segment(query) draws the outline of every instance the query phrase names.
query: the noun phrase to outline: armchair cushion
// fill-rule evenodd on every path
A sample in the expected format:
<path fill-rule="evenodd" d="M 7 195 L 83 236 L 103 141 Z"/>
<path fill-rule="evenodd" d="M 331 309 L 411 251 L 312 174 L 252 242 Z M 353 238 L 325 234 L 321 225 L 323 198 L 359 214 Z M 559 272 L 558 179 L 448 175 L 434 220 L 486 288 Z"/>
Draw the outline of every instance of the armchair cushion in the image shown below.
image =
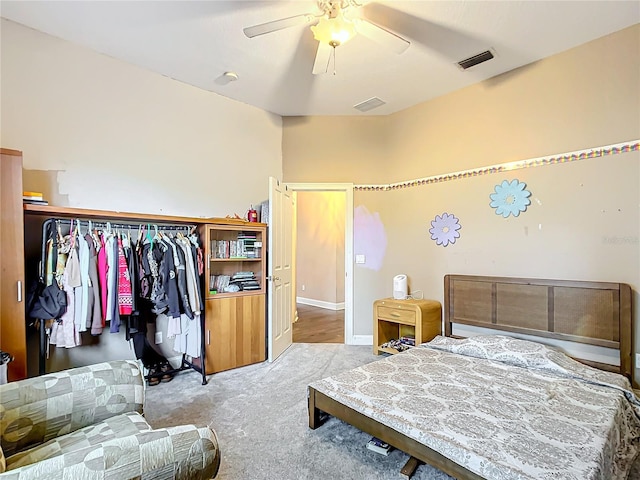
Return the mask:
<path fill-rule="evenodd" d="M 104 480 L 140 479 L 158 480 L 167 479 L 185 480 L 213 478 L 217 473 L 220 461 L 220 456 L 217 439 L 214 432 L 207 427 L 197 428 L 192 425 L 187 425 L 161 429 L 144 431 L 137 434 L 105 441 L 99 445 L 88 446 L 53 456 L 41 461 L 15 469 L 11 469 L 0 476 L 4 480 L 65 480 L 70 478 Z"/>
<path fill-rule="evenodd" d="M 90 446 L 98 445 L 106 441 L 125 437 L 152 429 L 144 418 L 136 411 L 112 417 L 98 424 L 89 426 L 76 431 L 56 438 L 11 456 L 7 460 L 7 471 L 45 460 L 52 457 L 81 449 Z"/>
<path fill-rule="evenodd" d="M 106 419 L 122 413 L 137 411 L 142 412 L 144 397 L 144 387 L 142 373 L 136 361 L 112 361 L 39 376 L 0 386 L 0 432 L 2 449 L 6 458 L 16 453 L 87 426 L 99 423 Z"/>
<path fill-rule="evenodd" d="M 141 414 L 144 400 L 144 385 L 142 371 L 136 361 L 112 361 L 40 376 L 0 386 L 0 480 L 64 479 L 75 478 L 104 480 L 143 479 L 206 479 L 216 476 L 220 462 L 220 454 L 216 435 L 210 427 L 199 428 L 187 425 L 152 430 Z"/>

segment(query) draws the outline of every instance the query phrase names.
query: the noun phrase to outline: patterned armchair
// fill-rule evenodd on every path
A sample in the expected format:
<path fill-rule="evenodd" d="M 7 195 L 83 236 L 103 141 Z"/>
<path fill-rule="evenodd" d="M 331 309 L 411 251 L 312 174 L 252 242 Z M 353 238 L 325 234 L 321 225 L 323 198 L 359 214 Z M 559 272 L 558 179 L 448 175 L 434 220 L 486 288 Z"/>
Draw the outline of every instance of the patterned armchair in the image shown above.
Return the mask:
<path fill-rule="evenodd" d="M 0 480 L 63 479 L 119 480 L 132 479 L 205 479 L 217 476 L 220 460 L 220 455 L 216 435 L 209 427 L 200 428 L 190 425 L 152 430 L 142 415 L 144 388 L 142 373 L 135 361 L 112 361 L 45 375 L 0 386 Z"/>

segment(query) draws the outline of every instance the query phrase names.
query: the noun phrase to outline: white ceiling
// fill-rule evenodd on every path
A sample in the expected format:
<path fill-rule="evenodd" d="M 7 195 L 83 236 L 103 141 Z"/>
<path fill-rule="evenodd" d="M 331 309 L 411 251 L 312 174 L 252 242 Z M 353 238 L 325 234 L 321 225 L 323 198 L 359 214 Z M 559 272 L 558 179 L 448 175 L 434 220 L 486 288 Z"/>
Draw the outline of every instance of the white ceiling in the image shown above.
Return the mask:
<path fill-rule="evenodd" d="M 308 25 L 301 25 L 249 39 L 242 33 L 244 27 L 318 10 L 315 0 L 278 1 L 2 1 L 0 5 L 0 16 L 200 88 L 282 115 L 364 115 L 352 107 L 374 96 L 387 103 L 367 113 L 371 115 L 389 114 L 528 64 L 640 22 L 640 1 L 478 1 L 462 0 L 440 1 L 370 1 L 356 12 L 409 40 L 412 45 L 400 56 L 360 35 L 336 49 L 336 74 L 311 74 L 317 44 Z M 457 67 L 456 62 L 491 48 L 495 50 L 497 58 L 463 71 Z M 237 72 L 239 80 L 228 83 L 222 80 L 225 71 Z"/>

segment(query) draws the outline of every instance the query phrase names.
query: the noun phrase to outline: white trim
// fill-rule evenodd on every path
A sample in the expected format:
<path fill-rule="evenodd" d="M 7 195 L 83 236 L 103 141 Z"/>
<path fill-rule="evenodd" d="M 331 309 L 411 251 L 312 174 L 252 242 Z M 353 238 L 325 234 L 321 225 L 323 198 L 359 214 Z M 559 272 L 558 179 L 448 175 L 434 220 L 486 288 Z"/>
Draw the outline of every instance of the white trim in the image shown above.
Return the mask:
<path fill-rule="evenodd" d="M 288 183 L 286 184 L 292 191 L 340 191 L 345 193 L 345 283 L 345 300 L 344 305 L 345 337 L 345 344 L 359 344 L 353 343 L 356 339 L 353 335 L 354 326 L 353 311 L 353 269 L 353 193 L 354 185 L 351 183 Z M 373 345 L 372 336 L 369 344 Z"/>
<path fill-rule="evenodd" d="M 373 346 L 373 335 L 352 335 L 349 342 L 347 342 L 347 344 L 352 345 L 366 345 Z"/>
<path fill-rule="evenodd" d="M 308 305 L 317 307 L 336 311 L 340 310 L 344 310 L 345 306 L 344 302 L 336 303 L 329 302 L 301 297 L 296 297 L 296 302 L 304 305 Z"/>

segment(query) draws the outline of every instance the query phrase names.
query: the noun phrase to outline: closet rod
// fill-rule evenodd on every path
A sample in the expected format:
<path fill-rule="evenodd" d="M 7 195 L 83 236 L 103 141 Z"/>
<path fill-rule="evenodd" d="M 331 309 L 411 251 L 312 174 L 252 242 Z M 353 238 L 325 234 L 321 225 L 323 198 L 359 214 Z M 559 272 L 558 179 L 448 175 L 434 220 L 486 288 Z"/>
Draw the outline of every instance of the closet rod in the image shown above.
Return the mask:
<path fill-rule="evenodd" d="M 55 222 L 56 224 L 69 225 L 73 222 L 73 225 L 80 224 L 80 227 L 88 227 L 90 223 L 92 227 L 99 228 L 106 228 L 109 226 L 114 229 L 137 229 L 141 227 L 157 227 L 158 230 L 171 231 L 178 231 L 182 230 L 187 231 L 194 231 L 198 226 L 191 224 L 164 224 L 160 222 L 152 223 L 147 222 L 115 223 L 101 220 L 97 221 L 68 218 L 49 218 L 47 222 Z"/>

